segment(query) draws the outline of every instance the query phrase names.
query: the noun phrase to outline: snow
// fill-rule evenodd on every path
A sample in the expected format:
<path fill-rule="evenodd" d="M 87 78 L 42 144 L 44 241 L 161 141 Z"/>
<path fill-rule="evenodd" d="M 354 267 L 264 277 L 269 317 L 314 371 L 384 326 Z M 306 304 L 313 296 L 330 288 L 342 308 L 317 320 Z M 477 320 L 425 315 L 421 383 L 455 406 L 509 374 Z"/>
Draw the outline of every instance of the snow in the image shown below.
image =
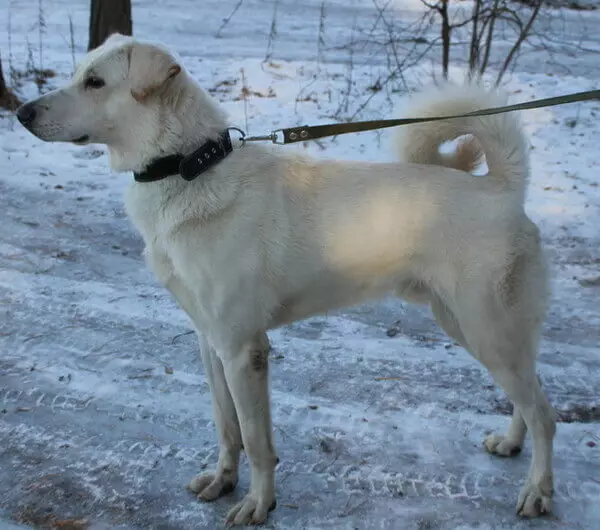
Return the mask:
<path fill-rule="evenodd" d="M 600 517 L 600 365 L 598 296 L 600 292 L 600 182 L 596 140 L 600 130 L 600 103 L 591 102 L 526 112 L 523 116 L 531 142 L 532 175 L 526 210 L 540 226 L 552 265 L 554 294 L 541 345 L 539 371 L 545 389 L 560 415 L 555 454 L 556 516 L 540 522 L 519 520 L 512 514 L 517 493 L 526 476 L 531 452 L 529 441 L 520 457 L 505 461 L 486 454 L 480 445 L 486 432 L 506 429 L 508 404 L 485 370 L 437 329 L 427 311 L 392 299 L 299 323 L 274 331 L 271 378 L 276 447 L 281 460 L 277 472 L 278 509 L 271 514 L 267 529 L 454 529 L 597 528 Z M 113 528 L 175 529 L 220 528 L 226 511 L 249 487 L 246 461 L 236 493 L 207 506 L 198 502 L 182 487 L 199 469 L 215 465 L 217 452 L 207 386 L 189 321 L 146 269 L 141 256 L 142 242 L 123 213 L 122 194 L 132 177 L 109 172 L 104 147 L 41 143 L 19 126 L 12 115 L 0 113 L 0 301 L 0 477 L 0 515 L 36 527 L 70 519 L 86 519 L 90 529 Z M 347 47 L 352 27 L 368 28 L 378 14 L 370 1 L 326 0 L 326 50 L 317 46 L 321 0 L 279 2 L 276 38 L 268 43 L 274 3 L 246 0 L 218 38 L 214 34 L 237 1 L 193 3 L 172 0 L 133 2 L 135 35 L 163 41 L 178 52 L 184 64 L 230 113 L 231 122 L 253 134 L 304 123 L 324 123 L 351 116 L 365 100 L 366 90 L 387 67 L 385 58 L 371 50 L 357 51 L 351 71 Z M 515 102 L 598 88 L 600 38 L 594 29 L 600 21 L 600 13 L 562 11 L 553 63 L 540 50 L 527 50 L 505 84 Z M 73 71 L 68 18 L 73 22 L 76 58 L 82 58 L 87 43 L 88 1 L 44 0 L 43 67 L 56 71 L 47 88 L 62 85 Z M 5 73 L 39 60 L 38 3 L 9 0 L 0 6 L 0 20 L 9 21 L 0 38 Z M 338 137 L 311 144 L 276 148 L 305 150 L 317 157 L 393 161 L 392 131 Z M 357 119 L 398 116 L 406 95 L 402 93 L 376 95 Z M 407 89 L 417 88 L 431 77 L 433 54 L 405 73 Z M 397 0 L 392 7 L 399 20 L 414 20 L 419 14 L 419 1 Z M 38 94 L 30 74 L 16 88 L 24 99 Z M 347 110 L 345 92 L 350 71 L 355 82 Z M 246 103 L 241 98 L 242 72 L 252 95 Z M 451 74 L 460 80 L 464 66 L 455 61 Z"/>

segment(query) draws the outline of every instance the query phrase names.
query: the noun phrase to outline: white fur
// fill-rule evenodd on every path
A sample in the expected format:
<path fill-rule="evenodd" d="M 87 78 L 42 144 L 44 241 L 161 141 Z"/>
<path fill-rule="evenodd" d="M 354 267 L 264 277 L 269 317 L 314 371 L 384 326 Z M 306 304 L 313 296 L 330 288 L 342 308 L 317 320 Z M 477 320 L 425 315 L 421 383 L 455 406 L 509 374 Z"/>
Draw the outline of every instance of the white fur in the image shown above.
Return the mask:
<path fill-rule="evenodd" d="M 531 517 L 551 510 L 554 415 L 535 377 L 535 356 L 546 300 L 546 272 L 537 228 L 522 210 L 527 177 L 527 148 L 516 116 L 506 115 L 411 126 L 398 146 L 406 162 L 390 164 L 319 161 L 287 153 L 284 147 L 272 148 L 248 145 L 190 183 L 176 176 L 154 183 L 132 183 L 126 201 L 127 211 L 144 238 L 148 264 L 200 330 L 202 355 L 211 390 L 221 449 L 216 471 L 196 477 L 189 486 L 202 500 L 213 500 L 236 485 L 240 450 L 246 449 L 251 467 L 250 493 L 227 514 L 228 521 L 238 524 L 263 522 L 275 500 L 274 473 L 276 458 L 272 441 L 267 369 L 268 341 L 265 331 L 312 315 L 377 298 L 389 292 L 430 305 L 440 325 L 488 368 L 516 405 L 508 435 L 488 437 L 486 449 L 505 456 L 521 448 L 528 427 L 534 441 L 530 475 L 518 501 L 518 512 Z M 119 170 L 141 170 L 154 158 L 177 152 L 189 153 L 208 138 L 214 138 L 228 125 L 221 111 L 184 71 L 169 77 L 178 60 L 162 48 L 117 36 L 88 56 L 70 86 L 31 103 L 45 110 L 29 128 L 45 140 L 67 140 L 82 133 L 109 146 L 112 166 Z M 412 106 L 413 115 L 456 114 L 503 103 L 502 97 L 475 86 L 445 87 L 424 94 Z M 107 78 L 107 86 L 94 94 L 75 94 L 89 69 Z M 439 144 L 462 135 L 472 135 L 455 156 L 440 156 Z M 490 172 L 483 178 L 455 168 L 470 169 L 483 150 Z M 152 87 L 141 102 L 131 96 Z M 65 117 L 65 94 L 69 94 L 71 109 Z"/>

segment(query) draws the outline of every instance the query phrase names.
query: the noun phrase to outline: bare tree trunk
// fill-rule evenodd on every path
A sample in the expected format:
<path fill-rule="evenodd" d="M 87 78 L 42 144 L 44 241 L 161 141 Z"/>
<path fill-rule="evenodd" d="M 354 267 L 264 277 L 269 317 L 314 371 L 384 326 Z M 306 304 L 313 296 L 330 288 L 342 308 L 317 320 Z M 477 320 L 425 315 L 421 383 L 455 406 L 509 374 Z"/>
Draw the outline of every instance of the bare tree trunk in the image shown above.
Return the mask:
<path fill-rule="evenodd" d="M 100 46 L 110 35 L 117 32 L 126 35 L 132 35 L 131 0 L 91 0 L 91 4 L 88 51 Z"/>
<path fill-rule="evenodd" d="M 469 56 L 469 77 L 472 76 L 479 62 L 480 50 L 480 38 L 478 25 L 480 21 L 480 15 L 482 4 L 482 0 L 476 0 L 472 18 L 472 31 Z"/>
<path fill-rule="evenodd" d="M 9 110 L 15 110 L 20 104 L 18 98 L 10 91 L 6 85 L 2 70 L 2 63 L 0 57 L 0 106 Z"/>
<path fill-rule="evenodd" d="M 487 67 L 489 60 L 492 47 L 492 39 L 494 31 L 495 22 L 498 16 L 499 12 L 499 0 L 494 0 L 492 10 L 489 16 L 488 32 L 486 40 L 484 56 L 479 71 L 482 77 Z"/>
<path fill-rule="evenodd" d="M 444 79 L 448 79 L 449 62 L 451 38 L 451 29 L 448 12 L 448 0 L 442 0 L 438 8 L 442 21 L 441 34 L 443 45 L 442 66 Z"/>

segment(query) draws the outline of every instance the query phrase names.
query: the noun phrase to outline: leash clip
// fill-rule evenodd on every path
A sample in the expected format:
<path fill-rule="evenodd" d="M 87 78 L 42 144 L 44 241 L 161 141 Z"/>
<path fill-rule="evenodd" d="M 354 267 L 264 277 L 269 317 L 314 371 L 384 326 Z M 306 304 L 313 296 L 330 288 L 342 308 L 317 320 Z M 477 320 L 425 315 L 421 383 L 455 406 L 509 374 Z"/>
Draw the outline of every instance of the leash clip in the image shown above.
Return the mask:
<path fill-rule="evenodd" d="M 263 135 L 249 136 L 244 139 L 246 141 L 270 141 L 273 143 L 278 143 L 277 138 L 277 131 L 274 131 L 269 134 Z"/>
<path fill-rule="evenodd" d="M 275 130 L 268 134 L 263 135 L 247 136 L 245 134 L 242 130 L 236 127 L 229 127 L 228 130 L 233 130 L 241 134 L 239 140 L 242 144 L 242 148 L 246 142 L 251 142 L 270 141 L 274 144 L 282 145 L 285 144 L 285 140 L 283 132 L 283 129 L 279 129 Z"/>

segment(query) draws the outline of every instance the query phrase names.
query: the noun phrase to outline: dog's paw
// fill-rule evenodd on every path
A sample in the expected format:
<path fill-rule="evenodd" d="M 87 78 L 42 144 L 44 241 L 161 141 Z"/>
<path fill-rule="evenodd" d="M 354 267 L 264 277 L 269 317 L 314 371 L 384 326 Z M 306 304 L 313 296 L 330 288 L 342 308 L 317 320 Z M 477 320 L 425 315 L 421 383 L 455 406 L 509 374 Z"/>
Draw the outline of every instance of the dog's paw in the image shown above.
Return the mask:
<path fill-rule="evenodd" d="M 512 457 L 517 455 L 521 452 L 522 448 L 520 444 L 507 438 L 506 436 L 498 434 L 491 434 L 484 439 L 484 447 L 489 453 L 505 457 Z"/>
<path fill-rule="evenodd" d="M 211 473 L 203 473 L 191 480 L 187 487 L 191 491 L 197 494 L 198 499 L 204 501 L 212 501 L 233 491 L 237 484 L 237 478 L 230 470 L 225 470 L 221 472 Z"/>
<path fill-rule="evenodd" d="M 265 522 L 268 516 L 269 511 L 274 510 L 276 506 L 276 502 L 274 497 L 265 498 L 249 493 L 244 499 L 230 510 L 226 517 L 227 524 L 240 525 L 257 524 L 261 524 Z"/>
<path fill-rule="evenodd" d="M 519 497 L 517 504 L 516 511 L 519 516 L 528 517 L 538 517 L 538 516 L 551 513 L 552 509 L 552 493 L 553 495 L 552 479 L 541 480 L 540 484 L 534 484 L 528 481 L 521 491 Z"/>

